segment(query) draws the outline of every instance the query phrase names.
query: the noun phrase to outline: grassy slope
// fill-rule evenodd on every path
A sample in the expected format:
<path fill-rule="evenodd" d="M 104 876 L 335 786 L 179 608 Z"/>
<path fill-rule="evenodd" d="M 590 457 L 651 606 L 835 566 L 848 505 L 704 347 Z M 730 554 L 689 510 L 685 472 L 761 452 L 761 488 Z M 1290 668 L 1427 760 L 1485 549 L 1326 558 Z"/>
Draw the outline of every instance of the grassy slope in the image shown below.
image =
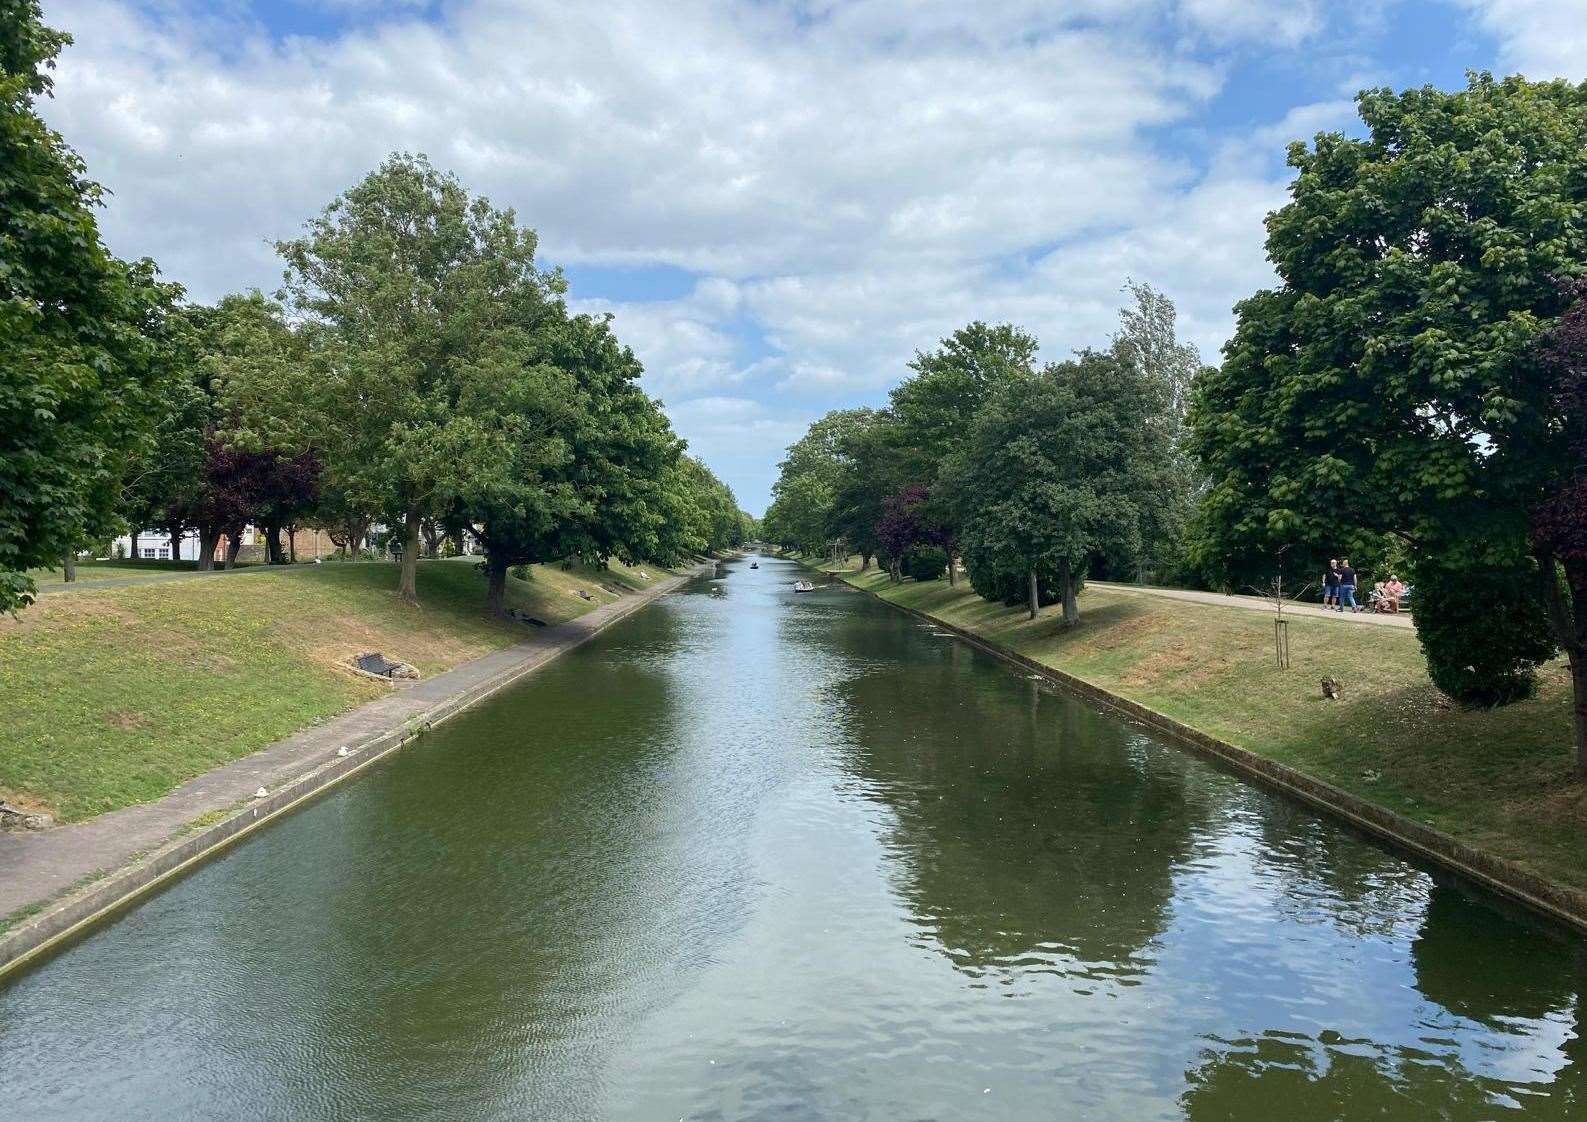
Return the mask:
<path fill-rule="evenodd" d="M 492 619 L 484 613 L 484 582 L 469 560 L 425 562 L 419 568 L 420 607 L 409 606 L 395 597 L 396 566 L 382 563 L 326 564 L 237 577 L 205 577 L 51 595 L 13 618 L 0 617 L 0 709 L 6 720 L 0 739 L 0 796 L 72 820 L 158 797 L 189 778 L 379 695 L 388 687 L 337 668 L 334 663 L 369 648 L 413 664 L 426 676 L 525 638 L 529 628 Z M 536 566 L 527 582 L 509 578 L 509 604 L 554 623 L 618 598 L 598 585 L 644 587 L 666 574 L 651 567 L 649 581 L 620 566 L 601 573 Z M 577 587 L 591 592 L 593 602 L 576 597 Z"/>
<path fill-rule="evenodd" d="M 1562 662 L 1549 667 L 1538 699 L 1495 710 L 1466 711 L 1450 705 L 1429 682 L 1414 633 L 1320 618 L 1293 618 L 1289 624 L 1293 669 L 1278 670 L 1272 654 L 1272 618 L 1265 613 L 1188 603 L 1128 592 L 1089 589 L 1081 596 L 1082 622 L 1066 632 L 1054 608 L 1027 622 L 1024 610 L 989 603 L 945 581 L 894 586 L 876 571 L 845 578 L 902 605 L 929 613 L 1050 666 L 1054 666 L 1250 750 L 1268 756 L 1578 888 L 1587 889 L 1587 786 L 1572 770 L 1568 674 Z M 1345 701 L 1322 699 L 1319 679 L 1332 674 L 1344 683 Z"/>

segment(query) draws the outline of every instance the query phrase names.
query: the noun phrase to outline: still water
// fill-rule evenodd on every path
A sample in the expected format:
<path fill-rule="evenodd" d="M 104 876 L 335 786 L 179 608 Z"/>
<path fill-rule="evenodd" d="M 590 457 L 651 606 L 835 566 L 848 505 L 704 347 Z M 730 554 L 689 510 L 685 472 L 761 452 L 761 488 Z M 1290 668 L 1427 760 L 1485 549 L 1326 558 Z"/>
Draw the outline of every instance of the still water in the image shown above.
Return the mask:
<path fill-rule="evenodd" d="M 666 598 L 354 783 L 250 840 L 37 969 L 0 986 L 0 1101 L 15 1118 L 902 1119 L 1458 1119 L 1587 1117 L 1586 945 L 1463 889 L 853 592 L 792 595 L 793 568 L 764 559 Z"/>

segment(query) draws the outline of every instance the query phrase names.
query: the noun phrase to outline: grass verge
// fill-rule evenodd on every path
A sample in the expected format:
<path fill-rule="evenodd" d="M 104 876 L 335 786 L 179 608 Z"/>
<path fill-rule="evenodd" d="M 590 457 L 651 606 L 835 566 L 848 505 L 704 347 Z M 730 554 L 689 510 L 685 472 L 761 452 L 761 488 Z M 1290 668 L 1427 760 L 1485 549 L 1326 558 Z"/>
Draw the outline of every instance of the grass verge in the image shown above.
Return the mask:
<path fill-rule="evenodd" d="M 12 617 L 0 616 L 0 709 L 7 723 L 0 744 L 0 798 L 71 821 L 160 797 L 184 781 L 382 694 L 389 687 L 348 673 L 338 665 L 352 654 L 373 649 L 416 666 L 425 677 L 526 638 L 532 628 L 492 618 L 485 612 L 484 579 L 469 559 L 421 563 L 418 607 L 396 597 L 396 566 L 375 562 L 288 567 L 238 580 L 210 577 L 55 593 Z M 532 567 L 528 580 L 509 577 L 508 604 L 552 624 L 623 596 L 621 589 L 645 588 L 667 574 L 659 569 L 564 570 L 555 565 Z"/>
<path fill-rule="evenodd" d="M 944 581 L 890 585 L 885 573 L 842 571 L 847 582 L 976 634 L 984 639 L 1146 706 L 1237 746 L 1268 757 L 1578 889 L 1587 889 L 1587 786 L 1572 767 L 1570 683 L 1563 661 L 1546 667 L 1538 698 L 1498 709 L 1466 710 L 1451 703 L 1429 681 L 1414 632 L 1313 617 L 1294 617 L 1288 624 L 1293 668 L 1281 671 L 1274 660 L 1272 616 L 1244 609 L 1205 605 L 1123 591 L 1088 589 L 1080 597 L 1081 621 L 1066 629 L 1055 607 L 1027 621 L 1025 610 L 982 601 L 962 581 L 956 589 Z M 1323 699 L 1319 681 L 1328 674 L 1342 680 L 1345 698 L 1337 702 Z"/>

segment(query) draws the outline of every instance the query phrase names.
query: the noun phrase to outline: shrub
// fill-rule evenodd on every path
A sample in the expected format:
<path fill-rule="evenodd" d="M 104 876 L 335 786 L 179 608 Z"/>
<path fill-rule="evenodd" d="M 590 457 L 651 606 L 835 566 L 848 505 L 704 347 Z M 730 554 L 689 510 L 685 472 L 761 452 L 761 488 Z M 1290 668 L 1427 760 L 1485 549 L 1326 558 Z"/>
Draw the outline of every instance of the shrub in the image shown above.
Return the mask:
<path fill-rule="evenodd" d="M 1537 687 L 1537 667 L 1555 655 L 1537 585 L 1535 564 L 1524 557 L 1505 564 L 1468 565 L 1422 561 L 1414 569 L 1413 618 L 1433 684 L 1457 701 L 1466 706 L 1497 706 L 1533 696 Z"/>
<path fill-rule="evenodd" d="M 902 566 L 904 574 L 918 581 L 927 581 L 940 579 L 945 575 L 947 563 L 947 554 L 941 547 L 926 545 L 917 545 L 912 547 L 905 553 Z"/>

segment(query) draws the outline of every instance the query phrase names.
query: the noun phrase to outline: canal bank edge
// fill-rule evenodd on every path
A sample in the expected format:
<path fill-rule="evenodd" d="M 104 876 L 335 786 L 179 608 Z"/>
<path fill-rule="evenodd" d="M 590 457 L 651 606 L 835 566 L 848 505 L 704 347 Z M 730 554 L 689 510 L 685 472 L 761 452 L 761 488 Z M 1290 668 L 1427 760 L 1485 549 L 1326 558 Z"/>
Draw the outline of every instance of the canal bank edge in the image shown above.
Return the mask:
<path fill-rule="evenodd" d="M 848 581 L 845 576 L 819 569 L 843 586 L 948 632 L 989 655 L 1041 677 L 1091 703 L 1112 710 L 1184 747 L 1224 765 L 1240 776 L 1295 799 L 1376 838 L 1580 932 L 1587 933 L 1587 893 L 1555 883 L 1514 862 L 1460 842 L 1449 835 L 1282 764 L 1218 738 L 1090 682 L 1007 649 L 955 624 L 890 600 Z"/>
<path fill-rule="evenodd" d="M 264 797 L 225 807 L 223 817 L 210 822 L 214 810 L 196 816 L 152 849 L 133 855 L 111 872 L 86 867 L 72 888 L 42 893 L 32 906 L 39 909 L 0 935 L 0 979 L 48 955 L 76 936 L 210 858 L 238 840 L 304 804 L 413 742 L 424 732 L 502 690 L 660 597 L 713 570 L 712 560 L 660 582 L 634 596 L 559 625 L 539 641 L 525 643 L 454 668 L 430 681 L 440 682 L 453 675 L 461 680 L 458 689 L 388 728 L 345 745 L 348 752 L 320 760 Z M 495 656 L 517 653 L 504 668 L 480 680 L 470 681 L 469 668 Z M 253 756 L 270 751 L 269 745 Z"/>

